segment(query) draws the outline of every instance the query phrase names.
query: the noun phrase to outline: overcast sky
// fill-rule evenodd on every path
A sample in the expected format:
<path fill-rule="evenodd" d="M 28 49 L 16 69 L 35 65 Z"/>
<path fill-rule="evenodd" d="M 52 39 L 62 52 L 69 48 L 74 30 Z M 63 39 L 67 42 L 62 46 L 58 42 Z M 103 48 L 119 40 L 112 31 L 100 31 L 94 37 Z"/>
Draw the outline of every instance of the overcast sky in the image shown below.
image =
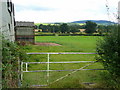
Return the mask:
<path fill-rule="evenodd" d="M 109 6 L 110 18 L 111 16 L 110 20 L 115 20 L 113 12 L 114 13 L 116 14 L 118 6 L 118 1 L 120 0 L 12 0 L 12 1 L 15 5 L 15 15 L 16 21 L 34 21 L 36 23 L 40 23 L 57 22 L 69 22 L 83 20 L 109 20 L 107 13 L 106 4 Z"/>

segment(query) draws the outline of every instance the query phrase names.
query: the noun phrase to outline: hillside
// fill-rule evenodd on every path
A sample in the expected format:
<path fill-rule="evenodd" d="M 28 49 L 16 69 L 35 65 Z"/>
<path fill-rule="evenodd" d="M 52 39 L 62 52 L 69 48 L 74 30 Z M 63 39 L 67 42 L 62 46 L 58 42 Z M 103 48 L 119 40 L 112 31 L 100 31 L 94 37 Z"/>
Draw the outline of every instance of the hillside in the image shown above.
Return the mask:
<path fill-rule="evenodd" d="M 115 22 L 108 21 L 106 20 L 82 20 L 78 21 L 70 22 L 72 23 L 85 23 L 86 21 L 90 21 L 94 22 L 98 24 L 108 25 L 113 24 L 115 24 Z"/>
<path fill-rule="evenodd" d="M 90 21 L 94 22 L 98 24 L 107 25 L 115 24 L 117 23 L 105 20 L 82 20 L 78 21 L 68 22 L 69 25 L 74 24 L 78 24 L 83 25 L 86 21 Z M 65 23 L 63 22 L 52 22 L 50 23 L 35 23 L 36 26 L 37 24 L 37 26 L 41 24 L 45 25 L 52 24 L 50 25 Z"/>

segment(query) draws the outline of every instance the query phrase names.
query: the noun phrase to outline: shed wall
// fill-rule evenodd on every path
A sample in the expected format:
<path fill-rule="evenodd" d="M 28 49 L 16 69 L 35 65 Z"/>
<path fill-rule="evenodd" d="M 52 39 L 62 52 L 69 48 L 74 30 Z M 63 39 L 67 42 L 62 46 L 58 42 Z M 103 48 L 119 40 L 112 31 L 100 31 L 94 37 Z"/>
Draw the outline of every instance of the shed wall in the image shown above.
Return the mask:
<path fill-rule="evenodd" d="M 4 38 L 11 41 L 15 41 L 15 37 L 14 26 L 15 25 L 14 20 L 14 5 L 11 3 L 9 8 L 8 5 L 7 0 L 0 0 L 0 31 L 4 36 Z"/>
<path fill-rule="evenodd" d="M 33 32 L 34 28 L 32 27 L 17 27 L 16 30 L 17 28 L 16 33 L 18 35 L 34 35 L 34 30 Z"/>
<path fill-rule="evenodd" d="M 18 22 L 17 20 L 15 29 L 16 33 L 16 41 L 20 42 L 21 43 L 30 43 L 34 44 L 35 40 L 34 39 L 34 22 L 20 22 L 22 21 Z"/>

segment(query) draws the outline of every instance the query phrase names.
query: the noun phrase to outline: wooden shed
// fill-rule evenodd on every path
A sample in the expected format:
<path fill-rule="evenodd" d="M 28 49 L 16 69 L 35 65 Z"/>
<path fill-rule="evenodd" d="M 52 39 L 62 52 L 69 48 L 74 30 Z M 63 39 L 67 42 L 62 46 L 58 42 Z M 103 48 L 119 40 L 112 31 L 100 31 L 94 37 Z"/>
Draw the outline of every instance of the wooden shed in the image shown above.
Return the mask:
<path fill-rule="evenodd" d="M 35 40 L 34 39 L 34 30 L 35 26 L 34 28 L 34 22 L 26 22 L 20 21 L 16 21 L 15 32 L 15 37 L 16 41 L 20 42 L 21 43 L 29 43 L 34 44 Z"/>

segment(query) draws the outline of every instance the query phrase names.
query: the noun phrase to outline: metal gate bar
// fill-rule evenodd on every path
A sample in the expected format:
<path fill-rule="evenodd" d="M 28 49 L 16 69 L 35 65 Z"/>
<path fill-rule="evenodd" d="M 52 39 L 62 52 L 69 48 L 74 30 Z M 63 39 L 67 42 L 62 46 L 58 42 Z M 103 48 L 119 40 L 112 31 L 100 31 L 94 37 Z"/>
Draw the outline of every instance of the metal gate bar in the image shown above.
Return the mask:
<path fill-rule="evenodd" d="M 37 52 L 33 52 L 35 53 L 25 53 L 28 54 L 33 54 L 31 55 L 40 54 L 99 54 L 97 53 L 86 53 L 74 52 L 48 52 L 50 53 L 46 52 L 43 53 L 39 52 L 41 53 Z"/>
<path fill-rule="evenodd" d="M 23 62 L 24 64 L 28 63 L 26 64 L 41 64 L 50 63 L 48 64 L 53 63 L 82 63 L 89 62 L 87 63 L 92 62 L 96 62 L 94 61 L 68 61 L 66 62 Z"/>
<path fill-rule="evenodd" d="M 49 64 L 52 63 L 85 63 L 90 62 L 88 63 L 92 62 L 90 63 L 95 63 L 95 61 L 74 61 L 60 62 L 50 62 L 50 54 L 99 54 L 97 53 L 87 53 L 73 52 L 49 52 L 51 53 L 45 52 L 44 53 L 38 52 L 35 52 L 31 53 L 27 53 L 25 54 L 32 55 L 36 55 L 43 54 L 47 54 L 47 62 L 22 62 L 21 65 L 21 80 L 23 80 L 23 72 L 47 72 L 47 83 L 49 86 L 49 72 L 52 71 L 76 71 L 74 72 L 81 70 L 106 70 L 104 69 L 78 69 L 64 70 L 49 70 Z M 34 63 L 42 64 L 47 63 L 47 70 L 42 70 L 32 71 L 28 71 L 28 64 L 36 64 Z M 26 64 L 26 71 L 23 71 L 23 64 Z M 43 85 L 38 85 L 41 86 L 45 86 Z"/>
<path fill-rule="evenodd" d="M 49 72 L 54 71 L 58 72 L 63 71 L 72 71 L 79 70 L 77 71 L 84 70 L 82 71 L 89 70 L 107 70 L 105 69 L 72 69 L 70 70 L 49 70 L 49 71 Z M 36 70 L 38 71 L 22 71 L 25 72 L 47 72 L 48 70 Z"/>

